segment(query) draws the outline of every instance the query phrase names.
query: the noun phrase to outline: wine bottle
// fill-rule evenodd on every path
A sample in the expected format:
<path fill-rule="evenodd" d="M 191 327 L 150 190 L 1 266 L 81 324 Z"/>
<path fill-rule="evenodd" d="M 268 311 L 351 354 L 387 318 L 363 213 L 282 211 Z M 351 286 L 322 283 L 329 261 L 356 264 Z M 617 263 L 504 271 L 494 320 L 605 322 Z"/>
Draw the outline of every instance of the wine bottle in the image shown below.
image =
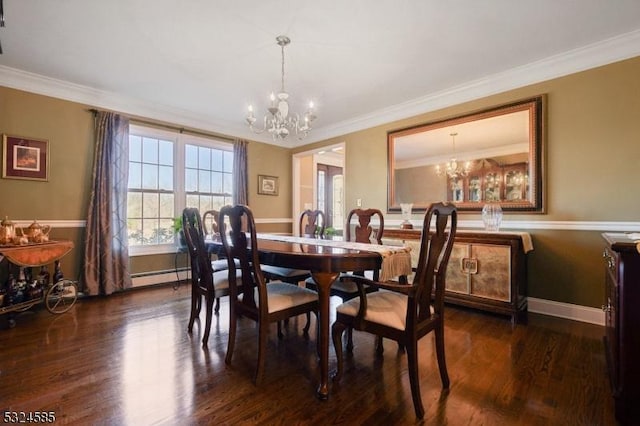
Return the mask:
<path fill-rule="evenodd" d="M 53 277 L 53 282 L 54 284 L 63 279 L 63 274 L 61 268 L 61 263 L 60 261 L 56 261 L 55 265 L 55 269 Z"/>
<path fill-rule="evenodd" d="M 50 275 L 46 266 L 44 264 L 41 268 L 37 278 L 38 284 L 45 287 L 49 285 Z"/>

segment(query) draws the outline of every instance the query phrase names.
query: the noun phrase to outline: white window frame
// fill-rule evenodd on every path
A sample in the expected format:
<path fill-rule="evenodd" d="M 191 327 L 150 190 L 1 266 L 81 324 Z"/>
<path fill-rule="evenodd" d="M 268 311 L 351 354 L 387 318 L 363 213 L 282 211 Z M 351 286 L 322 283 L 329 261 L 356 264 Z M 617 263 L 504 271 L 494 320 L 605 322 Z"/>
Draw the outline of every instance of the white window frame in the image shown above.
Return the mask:
<path fill-rule="evenodd" d="M 174 131 L 139 125 L 131 124 L 129 133 L 139 135 L 166 140 L 174 143 L 174 217 L 179 216 L 185 207 L 186 198 L 185 183 L 184 179 L 185 175 L 185 144 L 193 145 L 233 152 L 233 145 L 229 142 L 211 138 L 181 133 Z M 129 246 L 129 256 L 132 257 L 146 255 L 176 253 L 176 247 L 175 242 L 170 244 L 161 244 L 138 246 Z"/>

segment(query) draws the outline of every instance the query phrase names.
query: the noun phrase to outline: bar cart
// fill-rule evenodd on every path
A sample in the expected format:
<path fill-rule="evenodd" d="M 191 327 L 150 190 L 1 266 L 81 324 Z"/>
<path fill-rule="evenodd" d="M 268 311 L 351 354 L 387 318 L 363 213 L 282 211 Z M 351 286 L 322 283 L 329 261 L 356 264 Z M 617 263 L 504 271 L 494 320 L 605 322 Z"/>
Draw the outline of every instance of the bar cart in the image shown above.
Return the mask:
<path fill-rule="evenodd" d="M 15 326 L 14 313 L 26 311 L 36 304 L 43 303 L 48 311 L 55 314 L 60 314 L 69 310 L 77 300 L 78 290 L 75 282 L 63 278 L 60 268 L 60 259 L 72 250 L 75 245 L 70 241 L 49 241 L 40 243 L 31 243 L 24 245 L 0 245 L 0 261 L 6 259 L 8 263 L 8 278 L 6 283 L 0 283 L 0 314 L 10 314 L 8 321 L 10 327 Z M 47 265 L 54 264 L 53 279 L 50 283 Z M 35 279 L 32 273 L 34 268 L 42 268 Z"/>

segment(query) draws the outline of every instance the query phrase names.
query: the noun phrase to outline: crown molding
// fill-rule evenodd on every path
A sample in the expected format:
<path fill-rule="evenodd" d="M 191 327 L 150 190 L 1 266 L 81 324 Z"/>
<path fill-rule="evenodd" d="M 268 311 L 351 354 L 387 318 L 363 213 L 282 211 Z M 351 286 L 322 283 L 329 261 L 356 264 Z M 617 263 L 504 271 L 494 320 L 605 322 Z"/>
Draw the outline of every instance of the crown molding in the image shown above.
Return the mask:
<path fill-rule="evenodd" d="M 441 91 L 437 92 L 345 121 L 314 130 L 312 138 L 307 143 L 319 141 L 411 117 L 481 98 L 586 70 L 635 57 L 640 55 L 640 29 L 550 57 Z"/>
<path fill-rule="evenodd" d="M 630 58 L 640 55 L 640 29 L 631 32 L 518 67 L 441 91 L 430 94 L 331 125 L 315 129 L 304 141 L 273 141 L 270 137 L 251 133 L 241 122 L 216 121 L 211 117 L 181 109 L 173 108 L 36 74 L 0 65 L 0 85 L 11 88 L 88 105 L 95 107 L 166 122 L 211 132 L 239 137 L 290 148 L 320 141 L 414 116 L 510 90 Z"/>
<path fill-rule="evenodd" d="M 236 126 L 227 122 L 214 120 L 210 117 L 190 111 L 149 102 L 138 99 L 69 82 L 5 66 L 0 64 L 0 86 L 6 87 L 87 105 L 93 107 L 156 120 L 219 134 L 238 134 Z"/>

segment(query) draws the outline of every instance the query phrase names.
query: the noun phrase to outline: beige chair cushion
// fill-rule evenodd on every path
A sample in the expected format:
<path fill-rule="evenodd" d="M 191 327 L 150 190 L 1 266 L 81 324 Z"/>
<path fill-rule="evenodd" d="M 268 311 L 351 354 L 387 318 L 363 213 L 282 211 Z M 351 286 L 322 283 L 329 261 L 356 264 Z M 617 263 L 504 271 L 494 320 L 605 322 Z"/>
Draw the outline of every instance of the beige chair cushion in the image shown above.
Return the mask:
<path fill-rule="evenodd" d="M 229 287 L 228 271 L 226 270 L 220 270 L 222 271 L 217 271 L 213 273 L 213 278 L 214 288 L 218 290 L 221 289 L 225 289 Z"/>
<path fill-rule="evenodd" d="M 213 282 L 215 290 L 228 289 L 229 286 L 228 270 L 223 270 L 219 271 L 215 271 L 213 274 Z M 240 280 L 242 275 L 242 270 L 236 270 L 236 278 L 238 282 L 240 286 L 241 284 Z"/>
<path fill-rule="evenodd" d="M 261 269 L 264 273 L 268 273 L 276 276 L 283 277 L 287 278 L 300 276 L 305 277 L 309 275 L 311 271 L 307 270 L 293 269 L 289 268 L 281 267 L 270 265 L 261 265 Z"/>
<path fill-rule="evenodd" d="M 219 259 L 211 261 L 212 268 L 214 272 L 228 269 L 228 263 L 227 259 Z M 240 268 L 240 264 L 239 260 L 235 259 L 236 268 Z"/>
<path fill-rule="evenodd" d="M 273 281 L 266 284 L 267 285 L 269 313 L 280 311 L 295 306 L 297 306 L 318 300 L 318 296 L 315 291 L 301 287 L 278 281 Z M 258 293 L 258 289 L 255 287 L 254 294 L 254 299 L 256 302 L 256 306 L 259 306 Z M 243 295 L 239 295 L 238 299 L 242 300 Z"/>
<path fill-rule="evenodd" d="M 365 320 L 394 328 L 400 330 L 405 330 L 406 324 L 407 302 L 408 297 L 402 294 L 384 290 L 367 294 L 367 310 L 365 316 Z M 354 317 L 357 315 L 360 304 L 360 298 L 355 298 L 338 306 L 336 311 L 342 314 Z"/>

